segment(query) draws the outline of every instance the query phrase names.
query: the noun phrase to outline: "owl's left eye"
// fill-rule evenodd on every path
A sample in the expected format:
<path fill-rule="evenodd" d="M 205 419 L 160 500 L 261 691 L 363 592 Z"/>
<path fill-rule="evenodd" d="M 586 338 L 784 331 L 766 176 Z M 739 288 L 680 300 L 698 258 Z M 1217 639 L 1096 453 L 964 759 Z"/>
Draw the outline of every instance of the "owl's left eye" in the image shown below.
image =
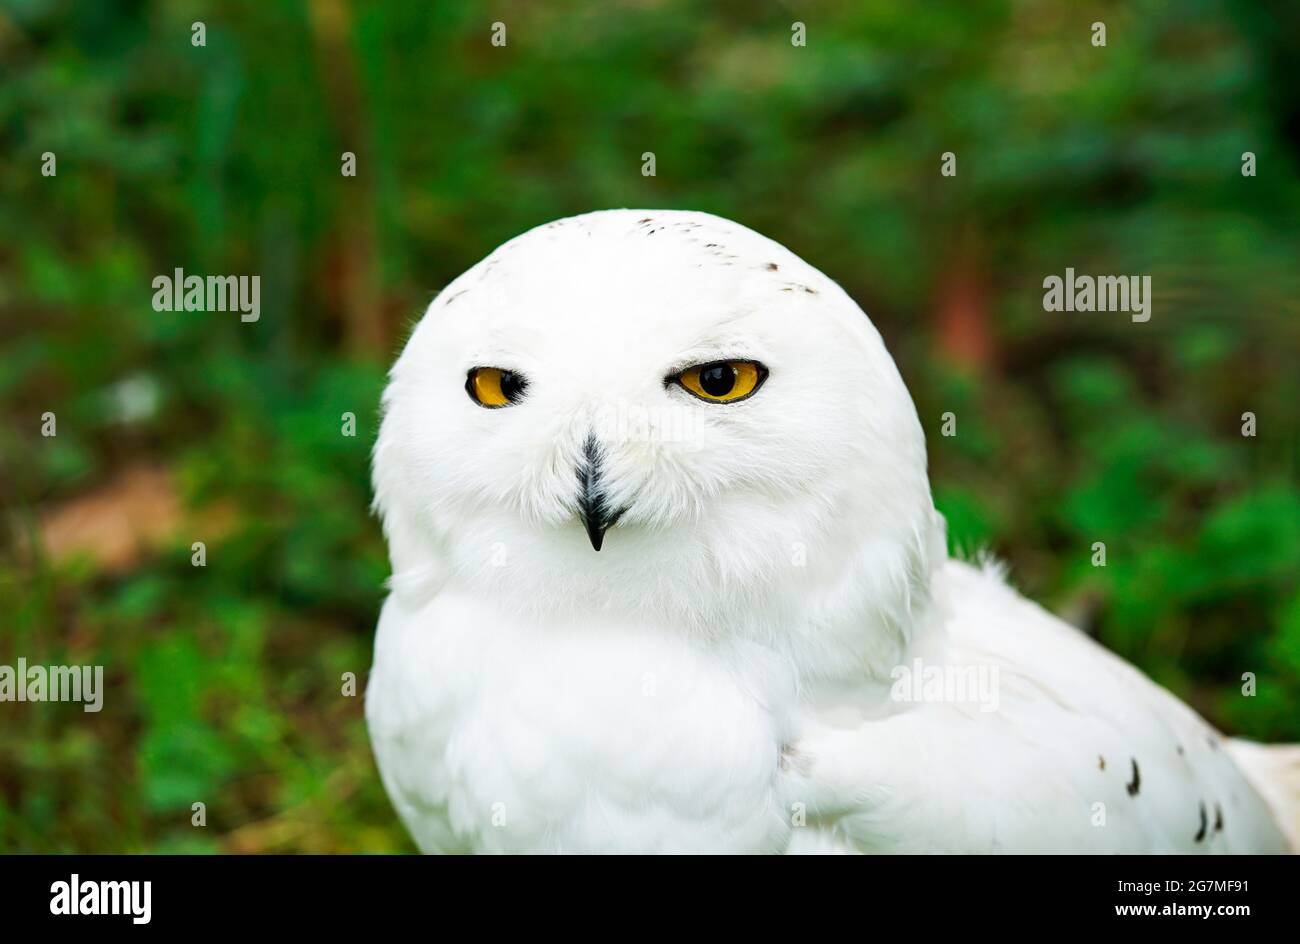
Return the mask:
<path fill-rule="evenodd" d="M 499 368 L 479 367 L 469 371 L 466 383 L 466 389 L 472 399 L 481 406 L 488 408 L 497 408 L 512 405 L 522 398 L 528 381 L 520 374 Z"/>
<path fill-rule="evenodd" d="M 742 360 L 729 360 L 708 363 L 691 367 L 670 378 L 696 397 L 707 402 L 720 403 L 731 403 L 747 398 L 757 391 L 767 377 L 767 369 L 759 362 Z"/>

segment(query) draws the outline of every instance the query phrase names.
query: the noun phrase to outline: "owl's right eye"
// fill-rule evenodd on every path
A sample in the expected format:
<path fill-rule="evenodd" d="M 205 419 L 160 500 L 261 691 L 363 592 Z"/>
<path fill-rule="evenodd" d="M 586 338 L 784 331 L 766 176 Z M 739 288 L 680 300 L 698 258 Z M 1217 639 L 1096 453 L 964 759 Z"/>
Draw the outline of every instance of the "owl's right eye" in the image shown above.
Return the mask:
<path fill-rule="evenodd" d="M 526 379 L 520 374 L 511 371 L 490 367 L 478 367 L 469 371 L 466 383 L 466 389 L 472 399 L 478 404 L 486 408 L 498 408 L 512 405 L 521 399 L 527 385 Z"/>

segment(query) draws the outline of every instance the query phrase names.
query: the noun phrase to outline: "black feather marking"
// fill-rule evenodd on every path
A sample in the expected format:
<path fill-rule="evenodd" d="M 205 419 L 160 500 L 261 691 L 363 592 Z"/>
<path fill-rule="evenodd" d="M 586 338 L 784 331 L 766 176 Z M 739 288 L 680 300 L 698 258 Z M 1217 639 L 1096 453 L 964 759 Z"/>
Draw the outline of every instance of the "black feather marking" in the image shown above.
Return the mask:
<path fill-rule="evenodd" d="M 1126 785 L 1126 789 L 1129 796 L 1135 796 L 1139 793 L 1140 787 L 1140 773 L 1138 764 L 1135 758 L 1131 758 L 1132 772 L 1132 781 Z"/>
<path fill-rule="evenodd" d="M 1221 806 L 1216 801 L 1215 806 L 1215 815 L 1214 830 L 1216 833 L 1222 831 L 1224 824 Z"/>
<path fill-rule="evenodd" d="M 1205 804 L 1202 801 L 1199 805 L 1200 826 L 1197 833 L 1194 838 L 1195 843 L 1203 841 L 1206 835 L 1208 822 Z"/>

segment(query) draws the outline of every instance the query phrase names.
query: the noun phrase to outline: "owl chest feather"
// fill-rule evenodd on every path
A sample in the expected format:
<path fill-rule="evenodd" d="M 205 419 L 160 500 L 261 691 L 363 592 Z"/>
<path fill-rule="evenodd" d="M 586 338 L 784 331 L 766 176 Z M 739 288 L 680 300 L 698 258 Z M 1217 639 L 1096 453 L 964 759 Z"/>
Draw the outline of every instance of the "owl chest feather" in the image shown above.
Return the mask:
<path fill-rule="evenodd" d="M 735 653 L 713 651 L 658 629 L 611 620 L 579 625 L 543 626 L 504 617 L 478 602 L 445 594 L 416 611 L 391 598 L 381 619 L 367 699 L 367 715 L 381 773 L 417 843 L 427 851 L 779 851 L 787 842 L 790 828 L 785 809 L 782 754 L 795 701 L 793 685 L 774 666 L 752 665 L 740 673 Z"/>

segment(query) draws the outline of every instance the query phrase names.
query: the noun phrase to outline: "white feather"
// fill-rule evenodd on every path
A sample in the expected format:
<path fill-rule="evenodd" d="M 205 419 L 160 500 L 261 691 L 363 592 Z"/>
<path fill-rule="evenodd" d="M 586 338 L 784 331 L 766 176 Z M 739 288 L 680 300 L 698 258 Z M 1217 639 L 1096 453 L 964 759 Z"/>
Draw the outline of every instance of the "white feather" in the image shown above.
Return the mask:
<path fill-rule="evenodd" d="M 999 576 L 947 559 L 942 520 L 932 507 L 922 430 L 904 384 L 872 323 L 839 287 L 781 246 L 729 221 L 696 213 L 619 210 L 562 220 L 513 239 L 455 281 L 430 306 L 392 371 L 373 475 L 395 574 L 378 630 L 366 715 L 387 792 L 421 848 L 430 851 L 1280 851 L 1285 840 L 1274 816 L 1210 727 L 1163 689 L 1007 587 Z M 758 394 L 732 405 L 705 404 L 664 379 L 684 366 L 723 358 L 759 360 L 771 373 Z M 598 440 L 608 501 L 626 509 L 596 554 L 577 518 L 577 476 L 589 437 Z M 466 373 L 475 366 L 503 367 L 528 377 L 526 398 L 508 409 L 482 410 L 465 394 Z M 951 687 L 982 678 L 984 690 Z"/>

